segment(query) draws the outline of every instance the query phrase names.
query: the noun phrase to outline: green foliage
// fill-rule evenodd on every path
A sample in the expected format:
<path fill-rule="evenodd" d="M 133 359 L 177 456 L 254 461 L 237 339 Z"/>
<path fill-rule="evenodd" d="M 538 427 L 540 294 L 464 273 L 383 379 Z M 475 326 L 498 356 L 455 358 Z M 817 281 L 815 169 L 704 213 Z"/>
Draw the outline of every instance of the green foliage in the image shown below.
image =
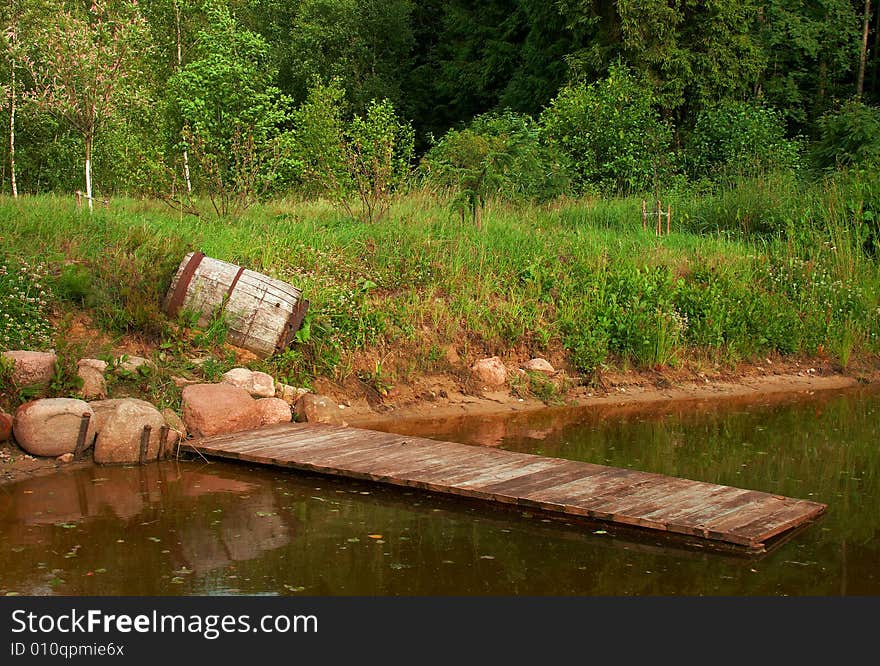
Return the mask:
<path fill-rule="evenodd" d="M 820 3 L 772 0 L 763 4 L 761 19 L 756 31 L 765 54 L 765 65 L 758 81 L 763 97 L 784 115 L 789 124 L 803 131 L 809 129 L 809 124 L 833 105 L 833 101 L 852 94 L 855 88 L 853 76 L 858 59 L 861 34 L 859 14 L 863 9 L 863 3 L 846 0 L 824 0 Z"/>
<path fill-rule="evenodd" d="M 343 135 L 345 127 L 343 117 L 345 93 L 339 81 L 335 79 L 326 84 L 316 81 L 309 91 L 306 99 L 292 114 L 292 129 L 286 137 L 290 148 L 288 152 L 292 172 L 301 191 L 308 196 L 325 195 L 335 199 L 345 196 L 346 171 Z"/>
<path fill-rule="evenodd" d="M 43 263 L 14 262 L 0 254 L 0 349 L 11 350 L 21 349 L 32 350 L 42 350 L 52 346 L 54 333 L 54 328 L 49 319 L 52 292 L 47 283 L 47 268 Z"/>
<path fill-rule="evenodd" d="M 695 126 L 688 140 L 686 161 L 690 177 L 695 179 L 706 178 L 717 180 L 732 176 L 752 176 L 775 170 L 781 171 L 796 170 L 799 162 L 799 143 L 786 139 L 782 115 L 772 109 L 747 102 L 726 101 L 703 110 L 698 114 Z"/>
<path fill-rule="evenodd" d="M 531 117 L 507 111 L 503 114 L 488 114 L 477 118 L 464 130 L 451 130 L 431 148 L 422 161 L 422 170 L 431 182 L 450 188 L 457 194 L 455 203 L 461 210 L 469 213 L 474 222 L 488 199 L 495 198 L 517 201 L 545 201 L 565 192 L 569 184 L 564 157 L 541 144 L 539 126 Z"/>
<path fill-rule="evenodd" d="M 308 192 L 324 195 L 341 205 L 351 217 L 372 223 L 381 220 L 388 212 L 392 195 L 405 184 L 410 174 L 413 151 L 413 131 L 409 123 L 400 119 L 389 100 L 372 101 L 363 115 L 356 114 L 347 123 L 343 116 L 344 92 L 339 81 L 335 80 L 327 84 L 316 82 L 305 102 L 293 113 L 293 129 L 289 136 L 291 162 L 300 182 Z M 357 210 L 351 201 L 356 198 L 361 207 Z"/>
<path fill-rule="evenodd" d="M 576 84 L 564 88 L 543 113 L 541 117 L 548 145 L 568 156 L 571 160 L 580 188 L 596 187 L 605 192 L 635 192 L 654 189 L 668 169 L 672 129 L 661 120 L 654 105 L 654 98 L 650 88 L 623 65 L 614 65 L 607 78 L 590 85 Z"/>
<path fill-rule="evenodd" d="M 289 41 L 285 49 L 281 65 L 284 75 L 289 78 L 294 95 L 301 100 L 316 79 L 338 81 L 354 111 L 365 114 L 372 100 L 386 99 L 398 105 L 405 96 L 401 85 L 414 43 L 410 17 L 414 5 L 409 0 L 300 0 L 292 12 L 289 28 Z"/>
<path fill-rule="evenodd" d="M 380 221 L 389 210 L 391 194 L 405 183 L 410 174 L 414 138 L 411 126 L 399 118 L 389 100 L 371 101 L 364 115 L 355 115 L 345 133 L 344 155 L 350 181 L 349 187 L 360 199 L 361 207 L 360 218 L 371 223 Z M 349 214 L 353 214 L 349 206 Z"/>
<path fill-rule="evenodd" d="M 199 54 L 169 79 L 167 90 L 169 111 L 175 123 L 184 130 L 184 147 L 192 150 L 197 183 L 209 196 L 217 213 L 222 216 L 238 214 L 270 190 L 277 175 L 277 155 L 281 125 L 289 118 L 288 101 L 273 84 L 274 73 L 268 45 L 259 35 L 239 27 L 227 6 L 218 0 L 212 0 L 205 4 L 209 27 L 199 32 L 196 48 Z"/>
<path fill-rule="evenodd" d="M 876 164 L 880 159 L 880 108 L 868 105 L 857 98 L 845 102 L 836 110 L 825 114 L 818 120 L 819 137 L 812 150 L 812 156 L 816 167 L 820 169 L 834 169 L 840 167 Z"/>

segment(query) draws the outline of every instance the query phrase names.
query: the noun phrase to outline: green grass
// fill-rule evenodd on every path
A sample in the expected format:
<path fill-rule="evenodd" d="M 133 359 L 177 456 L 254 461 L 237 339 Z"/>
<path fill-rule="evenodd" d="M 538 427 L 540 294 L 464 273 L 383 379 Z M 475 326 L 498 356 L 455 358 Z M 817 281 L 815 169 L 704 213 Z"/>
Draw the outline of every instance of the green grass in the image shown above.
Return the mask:
<path fill-rule="evenodd" d="M 291 383 L 307 384 L 320 375 L 339 380 L 358 375 L 373 377 L 381 366 L 383 381 L 450 369 L 439 349 L 454 344 L 463 358 L 495 354 L 539 355 L 564 350 L 573 367 L 586 377 L 608 366 L 664 367 L 705 355 L 736 361 L 767 354 L 832 354 L 845 367 L 855 356 L 876 354 L 880 345 L 880 276 L 867 243 L 878 184 L 859 175 L 811 186 L 782 178 L 748 182 L 716 193 L 666 195 L 673 206 L 672 234 L 661 238 L 642 230 L 640 199 L 562 201 L 546 206 L 489 205 L 482 232 L 465 225 L 443 200 L 417 191 L 399 200 L 382 224 L 354 223 L 328 204 L 276 201 L 251 209 L 237 221 L 182 216 L 154 201 L 119 199 L 92 214 L 77 210 L 71 198 L 47 196 L 0 200 L 0 230 L 8 260 L 46 263 L 61 310 L 85 309 L 105 332 L 142 335 L 184 356 L 187 339 L 178 337 L 159 306 L 182 256 L 192 248 L 279 278 L 301 288 L 311 303 L 306 339 L 261 365 Z"/>

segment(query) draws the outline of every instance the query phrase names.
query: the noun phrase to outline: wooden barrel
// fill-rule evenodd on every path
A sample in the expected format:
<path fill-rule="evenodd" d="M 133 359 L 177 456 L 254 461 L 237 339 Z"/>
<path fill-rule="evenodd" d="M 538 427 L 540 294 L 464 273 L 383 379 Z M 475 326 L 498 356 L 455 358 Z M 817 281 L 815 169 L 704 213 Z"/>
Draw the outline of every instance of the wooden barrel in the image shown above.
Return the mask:
<path fill-rule="evenodd" d="M 183 309 L 199 314 L 197 326 L 206 327 L 221 310 L 228 328 L 227 340 L 232 344 L 249 350 L 263 357 L 269 356 L 288 347 L 302 324 L 308 305 L 300 290 L 284 282 L 230 263 L 208 257 L 200 252 L 191 252 L 184 257 L 173 279 L 165 300 L 164 309 L 169 316 L 174 317 Z"/>

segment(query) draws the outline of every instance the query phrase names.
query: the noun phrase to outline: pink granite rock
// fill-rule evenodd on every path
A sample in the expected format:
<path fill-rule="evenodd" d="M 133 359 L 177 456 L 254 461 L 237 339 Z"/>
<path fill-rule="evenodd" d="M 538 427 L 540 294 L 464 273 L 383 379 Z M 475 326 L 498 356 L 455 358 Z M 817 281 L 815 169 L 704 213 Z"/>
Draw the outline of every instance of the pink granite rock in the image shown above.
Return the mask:
<path fill-rule="evenodd" d="M 16 412 L 13 423 L 13 432 L 16 440 L 23 449 L 32 455 L 54 457 L 75 451 L 83 414 L 87 413 L 91 418 L 94 414 L 92 408 L 82 400 L 67 398 L 48 398 L 32 401 L 21 405 Z M 86 436 L 86 443 L 91 443 L 95 433 L 95 427 L 90 418 L 89 425 Z"/>
<path fill-rule="evenodd" d="M 246 390 L 251 396 L 261 398 L 275 397 L 276 393 L 275 382 L 273 378 L 266 373 L 255 371 L 239 367 L 231 370 L 225 373 L 222 378 L 223 382 Z"/>
<path fill-rule="evenodd" d="M 141 437 L 145 426 L 151 427 L 146 455 L 146 460 L 156 460 L 161 434 L 161 428 L 165 423 L 165 419 L 153 405 L 143 400 L 127 398 L 120 400 L 110 412 L 99 431 L 95 442 L 94 459 L 96 463 L 104 464 L 113 463 L 135 463 L 139 461 Z"/>
<path fill-rule="evenodd" d="M 555 373 L 554 367 L 546 360 L 542 358 L 532 358 L 521 366 L 526 371 L 536 372 L 548 375 L 551 375 Z"/>
<path fill-rule="evenodd" d="M 499 357 L 494 356 L 489 358 L 479 360 L 473 365 L 471 369 L 477 379 L 484 384 L 493 387 L 503 386 L 507 380 L 507 369 Z"/>
<path fill-rule="evenodd" d="M 8 441 L 12 435 L 12 429 L 13 419 L 12 415 L 0 411 L 0 442 Z"/>
<path fill-rule="evenodd" d="M 269 425 L 281 423 L 289 423 L 292 419 L 292 413 L 290 405 L 282 399 L 273 397 L 271 398 L 264 398 L 256 400 L 256 408 L 259 412 L 261 425 Z"/>
<path fill-rule="evenodd" d="M 77 374 L 82 379 L 83 383 L 78 393 L 87 400 L 101 399 L 106 398 L 107 390 L 104 374 L 108 365 L 105 361 L 97 359 L 90 359 L 80 359 L 77 364 Z"/>
<path fill-rule="evenodd" d="M 301 396 L 294 405 L 295 413 L 299 421 L 306 421 L 311 423 L 342 424 L 343 422 L 341 411 L 335 402 L 324 396 L 309 393 Z"/>
<path fill-rule="evenodd" d="M 197 437 L 248 430 L 260 427 L 260 415 L 255 406 L 255 401 L 246 390 L 224 383 L 218 384 L 198 384 L 187 386 L 183 389 L 182 396 L 183 409 L 182 417 L 189 433 Z"/>
<path fill-rule="evenodd" d="M 14 366 L 12 379 L 18 386 L 48 386 L 54 374 L 57 357 L 54 352 L 41 352 L 17 350 L 2 352 L 2 355 L 13 362 Z"/>

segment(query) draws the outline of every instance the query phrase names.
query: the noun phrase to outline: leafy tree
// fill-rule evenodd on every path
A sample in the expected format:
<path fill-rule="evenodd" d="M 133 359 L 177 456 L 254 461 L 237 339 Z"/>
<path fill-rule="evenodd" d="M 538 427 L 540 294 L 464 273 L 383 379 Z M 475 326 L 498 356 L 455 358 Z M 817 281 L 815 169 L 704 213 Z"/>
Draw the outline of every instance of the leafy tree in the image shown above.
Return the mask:
<path fill-rule="evenodd" d="M 184 128 L 185 141 L 182 148 L 191 148 L 200 171 L 201 185 L 210 197 L 216 212 L 221 216 L 239 213 L 270 187 L 274 176 L 272 167 L 283 123 L 289 118 L 288 101 L 273 84 L 274 74 L 267 44 L 258 34 L 239 28 L 227 6 L 215 0 L 209 0 L 204 7 L 210 25 L 198 33 L 195 56 L 168 81 L 169 106 L 179 125 Z"/>
<path fill-rule="evenodd" d="M 414 43 L 410 18 L 413 8 L 410 0 L 299 0 L 282 55 L 283 77 L 289 80 L 290 92 L 298 99 L 303 99 L 314 80 L 339 80 L 353 109 L 362 113 L 374 99 L 387 99 L 396 104 L 403 98 L 401 83 L 406 72 Z"/>
<path fill-rule="evenodd" d="M 607 78 L 590 85 L 576 84 L 565 87 L 545 110 L 541 117 L 547 143 L 570 158 L 578 184 L 582 187 L 593 185 L 606 192 L 630 192 L 651 189 L 663 175 L 671 147 L 671 128 L 659 118 L 651 88 L 634 75 L 626 66 L 619 64 L 612 67 Z"/>
<path fill-rule="evenodd" d="M 613 3 L 595 3 L 582 0 L 560 0 L 558 4 L 572 29 L 589 30 L 593 36 L 568 55 L 573 71 L 587 82 L 601 75 L 618 59 L 622 59 L 650 86 L 660 107 L 670 116 L 675 112 L 680 122 L 690 111 L 727 97 L 743 97 L 751 93 L 764 66 L 765 56 L 755 35 L 759 13 L 757 0 L 742 2 L 726 0 L 708 3 L 698 0 L 619 0 Z"/>
<path fill-rule="evenodd" d="M 18 197 L 15 157 L 15 145 L 16 114 L 20 103 L 21 95 L 20 68 L 23 57 L 20 34 L 23 26 L 23 10 L 21 0 L 10 0 L 6 7 L 0 9 L 0 50 L 6 65 L 4 69 L 9 74 L 5 84 L 0 84 L 0 95 L 5 101 L 9 115 L 9 130 L 8 159 L 10 175 L 10 186 L 13 197 Z"/>
<path fill-rule="evenodd" d="M 134 51 L 145 43 L 145 26 L 135 0 L 119 0 L 101 5 L 93 2 L 86 11 L 69 10 L 62 4 L 56 6 L 52 22 L 46 21 L 35 28 L 33 49 L 28 60 L 29 69 L 35 83 L 34 99 L 41 108 L 56 116 L 82 137 L 84 145 L 84 164 L 86 195 L 91 210 L 93 201 L 92 178 L 92 157 L 95 140 L 110 118 L 138 92 L 133 80 L 138 74 L 138 60 Z"/>
<path fill-rule="evenodd" d="M 345 93 L 339 80 L 335 79 L 326 84 L 316 81 L 310 90 L 306 99 L 292 114 L 292 130 L 287 137 L 290 147 L 289 155 L 291 166 L 291 172 L 295 175 L 296 183 L 305 194 L 313 196 L 327 196 L 335 200 L 343 200 L 347 195 L 347 173 L 344 149 L 345 123 L 343 119 Z"/>
<path fill-rule="evenodd" d="M 181 71 L 195 49 L 195 42 L 199 30 L 205 27 L 206 18 L 203 11 L 203 3 L 198 0 L 154 0 L 145 4 L 142 10 L 146 18 L 155 48 L 155 61 L 153 65 L 161 90 L 157 97 L 165 97 L 165 85 L 168 79 Z M 187 194 L 192 194 L 192 182 L 189 163 L 189 152 L 182 138 L 182 129 L 178 118 L 173 117 L 162 119 L 171 126 L 162 128 L 170 141 L 172 150 L 177 149 L 182 161 L 182 171 Z"/>
<path fill-rule="evenodd" d="M 764 4 L 760 15 L 759 38 L 765 53 L 767 64 L 758 82 L 758 92 L 771 104 L 783 111 L 791 125 L 804 129 L 813 120 L 833 106 L 835 98 L 849 95 L 853 89 L 850 78 L 858 57 L 860 19 L 851 0 L 822 0 L 818 2 L 803 0 L 770 0 Z"/>
<path fill-rule="evenodd" d="M 351 217 L 377 223 L 389 210 L 392 194 L 404 184 L 409 176 L 413 150 L 413 132 L 409 123 L 401 120 L 389 100 L 372 101 L 364 114 L 355 114 L 347 123 L 343 117 L 344 93 L 339 79 L 326 84 L 315 83 L 305 102 L 293 113 L 293 129 L 289 136 L 292 143 L 291 155 L 302 183 L 312 192 L 324 194 L 342 206 Z M 360 210 L 356 211 L 351 201 L 356 198 L 360 203 Z"/>

